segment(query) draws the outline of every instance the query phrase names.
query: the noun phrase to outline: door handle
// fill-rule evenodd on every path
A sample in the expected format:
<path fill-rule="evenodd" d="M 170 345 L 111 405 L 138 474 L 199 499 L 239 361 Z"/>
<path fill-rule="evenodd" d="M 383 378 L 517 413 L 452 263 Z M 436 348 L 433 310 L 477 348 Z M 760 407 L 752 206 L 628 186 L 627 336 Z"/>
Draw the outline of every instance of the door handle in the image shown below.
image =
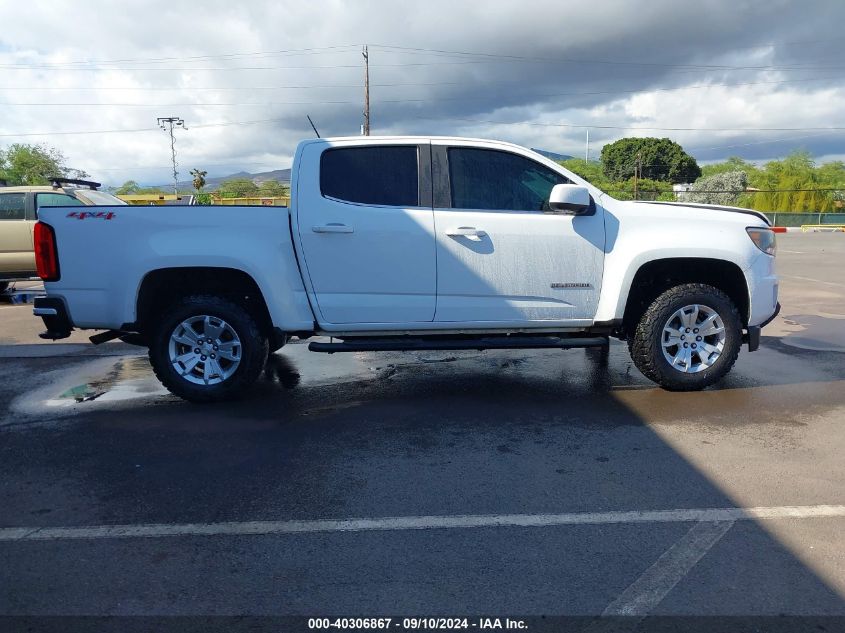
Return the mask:
<path fill-rule="evenodd" d="M 471 227 L 459 227 L 457 228 L 446 230 L 446 235 L 453 237 L 466 237 L 473 241 L 479 241 L 488 234 L 485 231 Z"/>
<path fill-rule="evenodd" d="M 322 225 L 312 226 L 312 231 L 316 233 L 353 233 L 353 227 L 338 223 L 328 223 L 330 224 Z"/>

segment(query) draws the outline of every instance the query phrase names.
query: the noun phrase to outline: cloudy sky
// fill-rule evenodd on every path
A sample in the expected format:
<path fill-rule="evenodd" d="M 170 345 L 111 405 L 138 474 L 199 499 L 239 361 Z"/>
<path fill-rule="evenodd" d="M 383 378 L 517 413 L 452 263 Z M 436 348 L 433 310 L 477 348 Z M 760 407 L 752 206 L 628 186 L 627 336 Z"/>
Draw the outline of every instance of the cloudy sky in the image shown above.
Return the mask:
<path fill-rule="evenodd" d="M 313 134 L 305 116 L 310 113 L 323 136 L 358 134 L 362 120 L 363 76 L 361 45 L 370 47 L 372 134 L 442 134 L 496 138 L 583 157 L 588 129 L 594 157 L 604 143 L 626 136 L 669 136 L 705 163 L 734 154 L 753 160 L 777 158 L 796 148 L 809 150 L 819 161 L 843 157 L 845 136 L 845 57 L 841 37 L 845 8 L 843 0 L 700 0 L 694 3 L 675 0 L 505 1 L 470 2 L 431 0 L 425 2 L 233 0 L 43 1 L 0 0 L 0 147 L 16 142 L 45 143 L 63 150 L 71 164 L 112 185 L 131 178 L 146 184 L 169 181 L 169 139 L 156 125 L 156 117 L 182 116 L 189 130 L 176 133 L 181 176 L 197 166 L 214 175 L 289 167 L 296 142 Z"/>

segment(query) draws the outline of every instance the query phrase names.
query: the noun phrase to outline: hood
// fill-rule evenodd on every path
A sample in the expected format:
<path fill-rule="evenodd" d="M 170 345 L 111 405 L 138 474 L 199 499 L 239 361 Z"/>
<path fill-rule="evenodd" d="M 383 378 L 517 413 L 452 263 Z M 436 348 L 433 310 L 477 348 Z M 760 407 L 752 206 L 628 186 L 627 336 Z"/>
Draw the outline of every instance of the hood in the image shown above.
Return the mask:
<path fill-rule="evenodd" d="M 674 206 L 695 209 L 703 209 L 743 214 L 753 216 L 764 221 L 768 227 L 772 225 L 769 219 L 762 213 L 751 209 L 736 207 L 705 204 L 676 202 L 653 201 L 629 201 L 637 204 L 641 204 Z"/>

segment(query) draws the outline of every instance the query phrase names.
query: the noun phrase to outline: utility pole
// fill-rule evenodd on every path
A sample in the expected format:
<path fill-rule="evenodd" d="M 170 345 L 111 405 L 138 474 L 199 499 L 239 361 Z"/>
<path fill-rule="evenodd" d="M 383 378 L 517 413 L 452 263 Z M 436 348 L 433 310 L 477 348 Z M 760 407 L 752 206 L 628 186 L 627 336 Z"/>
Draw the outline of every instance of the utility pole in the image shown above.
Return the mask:
<path fill-rule="evenodd" d="M 362 128 L 363 135 L 368 136 L 370 135 L 370 108 L 369 85 L 369 67 L 368 48 L 365 44 L 362 53 L 364 60 L 364 78 L 365 82 L 364 89 L 364 110 L 363 114 L 364 118 L 364 122 Z"/>
<path fill-rule="evenodd" d="M 587 129 L 586 132 L 586 143 L 585 158 L 585 162 L 589 162 L 589 129 Z"/>
<path fill-rule="evenodd" d="M 158 117 L 157 122 L 161 129 L 169 133 L 171 144 L 173 183 L 174 194 L 178 195 L 178 190 L 177 186 L 178 176 L 175 143 L 174 128 L 189 129 L 184 125 L 184 120 L 179 117 Z"/>
<path fill-rule="evenodd" d="M 637 152 L 635 163 L 634 180 L 634 199 L 638 201 L 638 180 L 640 176 L 641 170 L 641 152 Z"/>

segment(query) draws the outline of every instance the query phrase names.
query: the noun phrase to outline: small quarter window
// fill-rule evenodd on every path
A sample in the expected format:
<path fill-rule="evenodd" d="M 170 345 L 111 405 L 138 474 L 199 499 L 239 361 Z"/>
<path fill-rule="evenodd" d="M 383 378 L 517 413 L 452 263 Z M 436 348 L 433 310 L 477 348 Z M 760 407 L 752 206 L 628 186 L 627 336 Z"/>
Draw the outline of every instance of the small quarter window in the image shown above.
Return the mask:
<path fill-rule="evenodd" d="M 0 221 L 9 220 L 25 220 L 25 193 L 7 193 L 5 194 L 0 194 Z"/>
<path fill-rule="evenodd" d="M 38 193 L 36 196 L 36 209 L 49 206 L 83 206 L 82 202 L 75 198 L 66 194 L 52 193 Z"/>
<path fill-rule="evenodd" d="M 374 146 L 339 148 L 328 149 L 322 153 L 320 165 L 320 186 L 322 195 L 344 201 L 365 204 L 409 207 L 419 205 L 418 146 Z"/>

